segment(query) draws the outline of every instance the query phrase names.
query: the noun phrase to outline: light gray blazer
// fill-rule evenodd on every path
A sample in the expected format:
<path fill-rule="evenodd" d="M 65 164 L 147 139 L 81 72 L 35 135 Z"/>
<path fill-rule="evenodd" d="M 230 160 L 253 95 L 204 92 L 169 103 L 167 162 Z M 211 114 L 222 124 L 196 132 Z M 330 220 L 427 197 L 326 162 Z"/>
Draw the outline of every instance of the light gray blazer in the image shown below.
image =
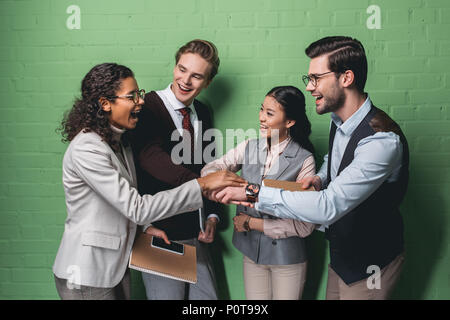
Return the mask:
<path fill-rule="evenodd" d="M 131 148 L 123 148 L 129 172 L 107 143 L 97 134 L 92 132 L 86 133 L 80 132 L 70 143 L 64 156 L 63 165 L 63 182 L 65 193 L 67 212 L 65 228 L 52 270 L 56 276 L 63 279 L 70 279 L 74 284 L 87 286 L 107 288 L 114 287 L 121 281 L 127 268 L 129 257 L 135 236 L 137 225 L 142 225 L 178 214 L 199 209 L 203 205 L 201 190 L 196 180 L 190 181 L 174 189 L 160 192 L 152 196 L 148 195 L 140 196 L 136 188 L 137 183 Z"/>

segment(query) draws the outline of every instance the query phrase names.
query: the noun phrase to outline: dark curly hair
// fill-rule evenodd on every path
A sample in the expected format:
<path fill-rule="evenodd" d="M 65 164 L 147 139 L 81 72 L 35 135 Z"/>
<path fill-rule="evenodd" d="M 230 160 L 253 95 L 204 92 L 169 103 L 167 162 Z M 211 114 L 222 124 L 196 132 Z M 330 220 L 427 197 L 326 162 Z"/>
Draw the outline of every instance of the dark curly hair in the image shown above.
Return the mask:
<path fill-rule="evenodd" d="M 103 140 L 113 147 L 117 147 L 117 143 L 112 140 L 112 132 L 107 114 L 101 107 L 99 100 L 102 97 L 106 98 L 112 102 L 116 101 L 110 96 L 115 96 L 121 85 L 123 79 L 134 76 L 133 72 L 125 66 L 114 63 L 104 63 L 95 66 L 88 72 L 82 81 L 81 86 L 81 98 L 77 98 L 74 103 L 72 109 L 66 112 L 60 126 L 56 131 L 60 131 L 63 137 L 62 140 L 65 143 L 69 142 L 82 130 L 85 132 L 94 132 L 101 136 Z"/>
<path fill-rule="evenodd" d="M 287 119 L 294 120 L 296 121 L 294 125 L 289 130 L 291 138 L 295 141 L 300 144 L 300 146 L 314 154 L 315 150 L 313 145 L 309 138 L 311 131 L 311 124 L 306 114 L 305 105 L 305 98 L 302 92 L 297 88 L 293 86 L 278 86 L 270 90 L 266 95 L 274 98 L 283 108 Z"/>

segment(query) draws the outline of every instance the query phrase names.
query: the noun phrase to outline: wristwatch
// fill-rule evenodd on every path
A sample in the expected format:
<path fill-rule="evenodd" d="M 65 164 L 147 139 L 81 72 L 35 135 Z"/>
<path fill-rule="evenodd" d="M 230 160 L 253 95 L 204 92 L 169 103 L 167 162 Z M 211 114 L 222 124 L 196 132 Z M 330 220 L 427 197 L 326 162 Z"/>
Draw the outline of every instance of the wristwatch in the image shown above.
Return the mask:
<path fill-rule="evenodd" d="M 252 231 L 251 230 L 249 224 L 251 217 L 252 216 L 248 216 L 246 220 L 244 221 L 243 228 L 248 232 Z"/>
<path fill-rule="evenodd" d="M 249 202 L 255 202 L 260 190 L 260 184 L 250 183 L 245 188 L 247 200 Z"/>

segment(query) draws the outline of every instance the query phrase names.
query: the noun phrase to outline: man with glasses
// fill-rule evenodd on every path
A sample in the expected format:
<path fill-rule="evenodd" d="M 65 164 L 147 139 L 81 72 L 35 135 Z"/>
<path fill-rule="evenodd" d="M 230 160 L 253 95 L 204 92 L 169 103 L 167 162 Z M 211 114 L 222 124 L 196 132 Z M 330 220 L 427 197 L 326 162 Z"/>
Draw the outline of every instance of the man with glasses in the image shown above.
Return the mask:
<path fill-rule="evenodd" d="M 388 299 L 397 281 L 404 261 L 403 222 L 398 208 L 406 192 L 408 181 L 409 152 L 407 142 L 399 126 L 385 113 L 374 106 L 364 89 L 367 76 L 367 60 L 363 46 L 358 40 L 341 36 L 324 38 L 313 43 L 306 49 L 306 54 L 311 58 L 308 75 L 302 77 L 307 89 L 315 99 L 316 111 L 319 115 L 331 112 L 331 125 L 329 141 L 329 150 L 317 175 L 302 180 L 303 187 L 315 186 L 316 192 L 292 192 L 261 186 L 260 191 L 253 192 L 244 188 L 227 188 L 216 195 L 221 202 L 246 201 L 256 198 L 255 209 L 282 218 L 297 219 L 325 226 L 326 237 L 329 241 L 330 253 L 330 264 L 328 270 L 327 299 Z"/>
<path fill-rule="evenodd" d="M 175 187 L 200 176 L 200 171 L 204 164 L 203 151 L 210 142 L 202 139 L 204 132 L 212 127 L 212 119 L 207 107 L 195 99 L 203 89 L 207 88 L 217 73 L 220 61 L 216 47 L 211 42 L 197 39 L 189 42 L 180 48 L 175 55 L 175 63 L 172 82 L 163 90 L 150 92 L 146 94 L 144 103 L 134 135 L 132 144 L 137 162 L 138 187 L 141 194 L 152 194 Z M 205 199 L 204 204 L 205 222 L 198 210 L 180 215 L 176 218 L 165 219 L 144 227 L 146 233 L 163 238 L 168 242 L 172 240 L 195 246 L 197 255 L 197 284 L 191 284 L 146 273 L 142 273 L 147 296 L 150 300 L 167 299 L 180 300 L 186 298 L 194 300 L 217 300 L 215 277 L 207 245 L 213 241 L 218 220 L 218 204 Z M 176 151 L 180 145 L 178 133 L 182 138 L 182 155 Z"/>

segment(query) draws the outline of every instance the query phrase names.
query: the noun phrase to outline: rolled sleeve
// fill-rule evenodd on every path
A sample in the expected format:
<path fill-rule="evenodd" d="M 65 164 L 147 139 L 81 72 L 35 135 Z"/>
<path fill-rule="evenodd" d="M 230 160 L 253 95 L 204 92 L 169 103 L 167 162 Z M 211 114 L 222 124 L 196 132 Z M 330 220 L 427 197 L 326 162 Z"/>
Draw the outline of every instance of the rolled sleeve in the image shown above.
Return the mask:
<path fill-rule="evenodd" d="M 274 215 L 274 213 L 277 209 L 281 199 L 281 189 L 274 188 L 263 186 L 262 185 L 260 191 L 258 195 L 258 202 L 255 203 L 255 210 L 266 212 L 265 213 Z"/>
<path fill-rule="evenodd" d="M 299 237 L 304 238 L 310 235 L 315 229 L 316 225 L 298 220 L 292 219 L 264 219 L 264 233 L 265 235 L 274 239 L 278 239 L 292 237 L 296 236 Z"/>
<path fill-rule="evenodd" d="M 316 174 L 321 180 L 322 185 L 325 183 L 327 176 L 328 157 L 328 154 L 327 153 L 324 157 L 324 161 L 320 169 Z"/>

